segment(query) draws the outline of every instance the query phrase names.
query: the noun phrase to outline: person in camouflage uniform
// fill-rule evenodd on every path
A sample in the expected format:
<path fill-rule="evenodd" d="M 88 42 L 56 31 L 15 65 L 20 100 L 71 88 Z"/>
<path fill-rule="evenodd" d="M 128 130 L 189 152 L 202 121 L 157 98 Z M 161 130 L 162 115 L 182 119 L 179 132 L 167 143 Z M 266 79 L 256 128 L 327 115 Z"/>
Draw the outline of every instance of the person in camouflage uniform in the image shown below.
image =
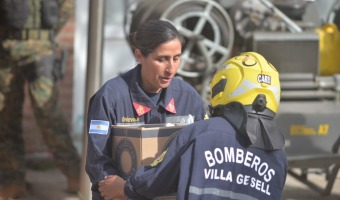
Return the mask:
<path fill-rule="evenodd" d="M 79 182 L 80 158 L 73 144 L 69 131 L 69 125 L 58 105 L 58 89 L 56 83 L 58 78 L 55 72 L 54 59 L 54 39 L 53 35 L 57 35 L 59 31 L 73 12 L 74 6 L 74 2 L 70 0 L 57 0 L 59 8 L 59 18 L 58 23 L 51 35 L 52 30 L 30 30 L 26 38 L 12 38 L 4 37 L 0 29 L 0 161 L 0 198 L 10 198 L 23 196 L 28 194 L 25 181 L 25 174 L 24 145 L 22 125 L 24 94 L 25 83 L 27 82 L 30 100 L 36 120 L 45 141 L 54 157 L 56 164 L 67 178 L 68 182 L 68 192 L 74 192 L 78 191 Z M 28 22 L 33 20 L 28 17 Z M 32 2 L 38 0 L 29 0 Z"/>

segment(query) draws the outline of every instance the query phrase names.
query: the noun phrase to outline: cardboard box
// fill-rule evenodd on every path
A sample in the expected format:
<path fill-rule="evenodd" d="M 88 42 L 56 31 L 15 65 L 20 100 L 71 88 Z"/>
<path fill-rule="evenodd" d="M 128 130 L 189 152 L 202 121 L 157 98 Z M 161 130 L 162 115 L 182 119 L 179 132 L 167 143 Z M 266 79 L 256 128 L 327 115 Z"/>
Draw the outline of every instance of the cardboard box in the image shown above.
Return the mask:
<path fill-rule="evenodd" d="M 119 175 L 125 179 L 139 167 L 138 166 L 151 164 L 168 146 L 170 142 L 179 130 L 186 125 L 166 124 L 147 124 L 145 125 L 116 125 L 112 126 L 114 134 L 112 141 L 112 155 L 117 164 L 116 168 L 119 172 Z"/>

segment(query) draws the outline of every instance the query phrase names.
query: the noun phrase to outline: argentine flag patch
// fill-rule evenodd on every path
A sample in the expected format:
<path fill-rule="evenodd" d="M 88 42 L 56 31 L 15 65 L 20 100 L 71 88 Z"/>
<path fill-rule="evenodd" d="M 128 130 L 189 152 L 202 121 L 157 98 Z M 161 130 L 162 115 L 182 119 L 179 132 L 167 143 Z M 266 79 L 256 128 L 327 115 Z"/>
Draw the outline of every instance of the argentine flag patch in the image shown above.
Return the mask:
<path fill-rule="evenodd" d="M 106 135 L 108 132 L 109 127 L 109 123 L 108 121 L 96 120 L 91 120 L 90 125 L 89 132 L 90 134 L 94 133 L 95 134 L 99 134 Z"/>

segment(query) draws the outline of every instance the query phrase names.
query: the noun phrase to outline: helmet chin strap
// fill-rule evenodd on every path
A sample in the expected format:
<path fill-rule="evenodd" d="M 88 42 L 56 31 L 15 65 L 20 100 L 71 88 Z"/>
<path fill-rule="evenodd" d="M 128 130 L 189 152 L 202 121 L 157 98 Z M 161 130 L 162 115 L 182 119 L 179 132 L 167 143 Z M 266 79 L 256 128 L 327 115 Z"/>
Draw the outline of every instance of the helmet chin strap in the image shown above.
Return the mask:
<path fill-rule="evenodd" d="M 284 146 L 284 138 L 278 129 L 274 118 L 276 114 L 267 108 L 264 108 L 262 112 L 254 110 L 254 105 L 245 106 L 238 102 L 232 102 L 225 105 L 216 107 L 211 109 L 211 114 L 213 118 L 219 116 L 224 118 L 236 129 L 238 133 L 248 138 L 250 143 L 250 146 L 266 150 L 273 150 L 282 149 Z"/>

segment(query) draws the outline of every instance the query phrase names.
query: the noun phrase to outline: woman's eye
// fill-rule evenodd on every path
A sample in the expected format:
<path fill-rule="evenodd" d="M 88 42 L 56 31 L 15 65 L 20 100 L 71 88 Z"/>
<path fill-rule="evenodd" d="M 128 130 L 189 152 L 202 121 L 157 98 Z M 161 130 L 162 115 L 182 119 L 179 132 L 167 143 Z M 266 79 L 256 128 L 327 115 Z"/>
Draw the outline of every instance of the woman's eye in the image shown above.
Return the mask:
<path fill-rule="evenodd" d="M 163 57 L 162 57 L 158 59 L 160 62 L 163 62 L 167 59 Z"/>
<path fill-rule="evenodd" d="M 175 61 L 179 61 L 180 60 L 180 56 L 177 56 L 172 59 Z"/>

